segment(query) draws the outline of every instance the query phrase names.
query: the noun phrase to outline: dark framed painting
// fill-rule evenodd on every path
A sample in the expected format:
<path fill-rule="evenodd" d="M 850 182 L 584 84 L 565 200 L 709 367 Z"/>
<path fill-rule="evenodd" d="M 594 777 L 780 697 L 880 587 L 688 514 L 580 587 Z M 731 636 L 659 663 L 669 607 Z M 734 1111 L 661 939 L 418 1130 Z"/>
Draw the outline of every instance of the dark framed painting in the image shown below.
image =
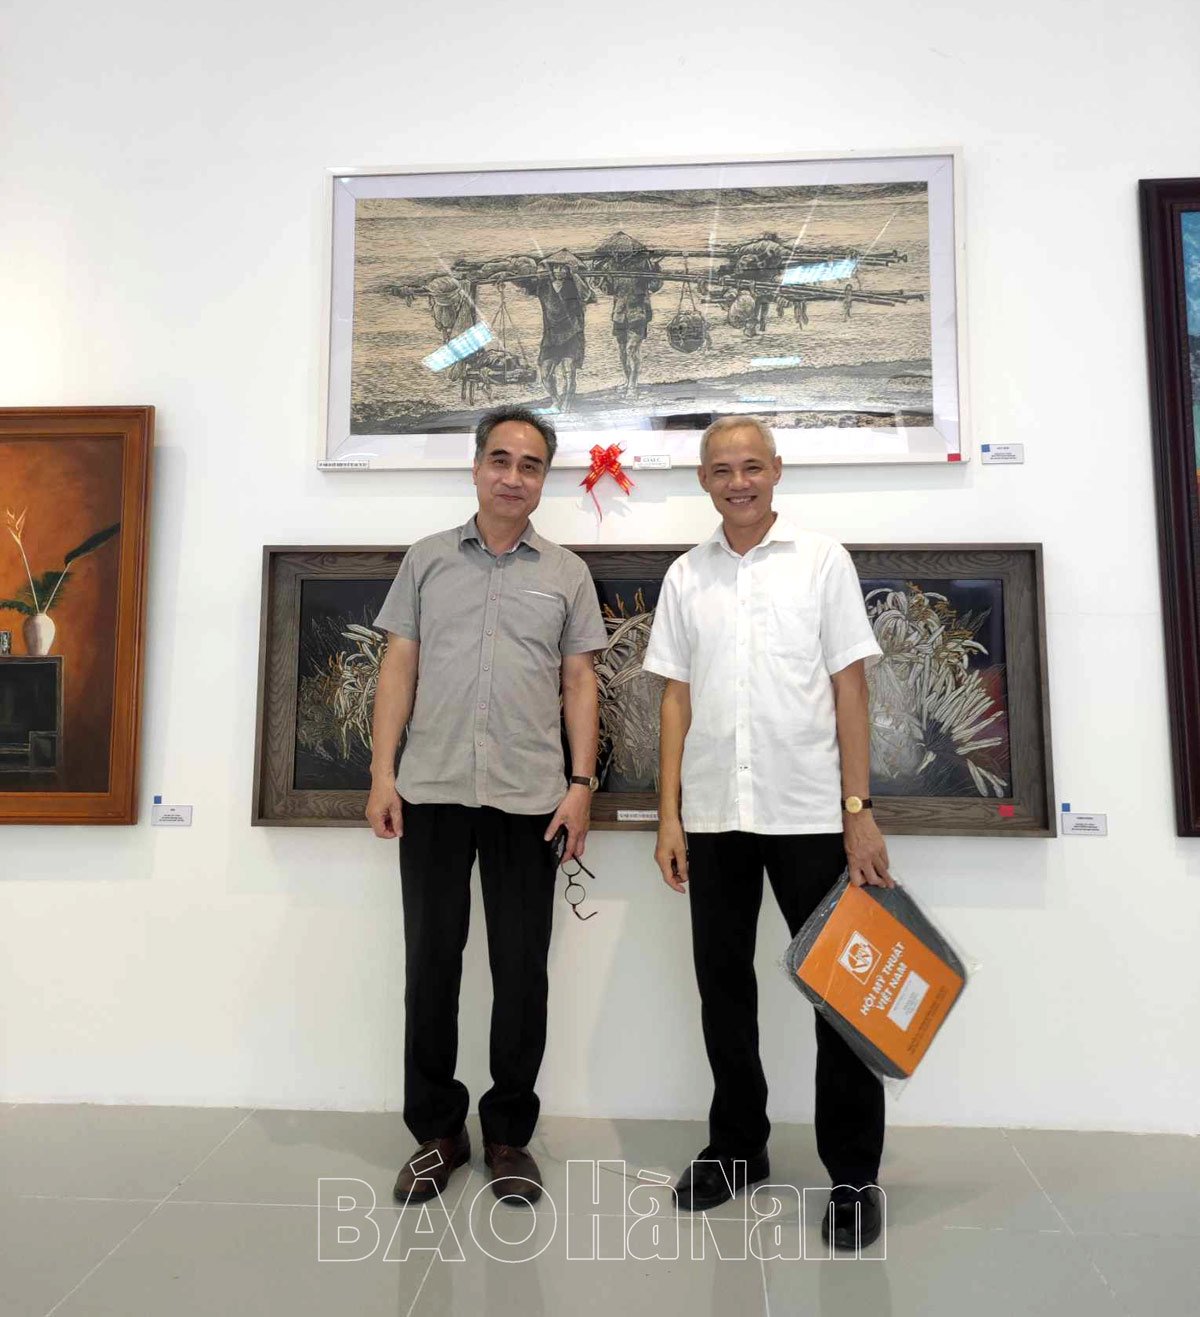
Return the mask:
<path fill-rule="evenodd" d="M 0 824 L 135 823 L 136 818 L 153 412 L 151 407 L 0 409 L 0 695 Z"/>
<path fill-rule="evenodd" d="M 1152 423 L 1176 822 L 1179 836 L 1200 836 L 1200 489 L 1200 178 L 1140 181 L 1140 196 Z"/>
<path fill-rule="evenodd" d="M 298 826 L 366 826 L 364 814 L 370 783 L 372 706 L 387 635 L 371 626 L 404 558 L 403 548 L 270 547 L 264 548 L 257 720 L 252 822 L 257 825 Z"/>
<path fill-rule="evenodd" d="M 506 401 L 552 413 L 560 437 L 556 465 L 589 467 L 591 447 L 621 443 L 629 457 L 668 456 L 677 464 L 696 464 L 699 435 L 714 416 L 753 412 L 772 426 L 783 461 L 800 463 L 961 461 L 967 456 L 961 340 L 963 248 L 956 212 L 962 185 L 961 160 L 953 153 L 894 153 L 851 157 L 783 158 L 404 172 L 338 170 L 330 173 L 331 251 L 325 443 L 319 459 L 326 470 L 467 466 L 478 411 Z"/>
<path fill-rule="evenodd" d="M 867 610 L 884 656 L 870 671 L 872 791 L 876 815 L 884 832 L 947 835 L 1055 836 L 1056 826 L 1052 780 L 1041 555 L 1039 545 L 850 546 Z M 596 582 L 609 634 L 608 648 L 597 657 L 601 718 L 600 788 L 593 799 L 594 828 L 652 829 L 657 826 L 658 701 L 663 680 L 640 671 L 659 589 L 669 563 L 690 546 L 643 546 L 617 549 L 570 546 L 588 565 Z"/>
<path fill-rule="evenodd" d="M 1050 837 L 1056 835 L 1050 726 L 1041 545 L 848 546 L 858 572 L 867 612 L 884 656 L 870 669 L 871 791 L 881 829 L 896 834 Z"/>
<path fill-rule="evenodd" d="M 1051 836 L 1055 834 L 1040 545 L 978 546 L 851 546 L 870 619 L 885 656 L 871 671 L 872 793 L 885 832 L 962 835 Z M 371 705 L 386 637 L 370 625 L 403 558 L 403 548 L 269 548 L 265 550 L 254 817 L 258 824 L 362 826 L 369 782 Z M 663 578 L 670 564 L 691 546 L 574 547 L 593 575 L 609 639 L 596 659 L 600 701 L 601 743 L 592 816 L 595 829 L 652 830 L 657 826 L 659 700 L 663 681 L 641 667 Z"/>

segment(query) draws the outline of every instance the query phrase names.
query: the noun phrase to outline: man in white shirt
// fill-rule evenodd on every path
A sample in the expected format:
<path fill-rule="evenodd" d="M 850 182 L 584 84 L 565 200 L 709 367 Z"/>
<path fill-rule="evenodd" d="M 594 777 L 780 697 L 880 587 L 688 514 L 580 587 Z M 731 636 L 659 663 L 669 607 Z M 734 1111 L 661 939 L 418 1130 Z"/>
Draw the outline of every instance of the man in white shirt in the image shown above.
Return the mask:
<path fill-rule="evenodd" d="M 885 843 L 870 811 L 868 691 L 864 665 L 880 656 L 848 551 L 827 536 L 797 529 L 772 509 L 773 491 L 783 472 L 771 431 L 755 418 L 726 417 L 711 425 L 702 439 L 699 479 L 723 519 L 715 534 L 671 565 L 663 584 L 643 667 L 668 679 L 662 698 L 659 829 L 656 858 L 668 886 L 688 892 L 705 1043 L 714 1077 L 708 1145 L 676 1186 L 680 1208 L 705 1211 L 769 1175 L 767 1089 L 759 1054 L 754 948 L 764 869 L 793 936 L 847 867 L 854 885 L 892 886 Z M 854 1247 L 857 1207 L 863 1247 L 877 1237 L 881 1218 L 877 1177 L 885 1127 L 882 1084 L 825 1019 L 818 1014 L 815 1123 L 818 1151 L 835 1185 L 823 1232 L 828 1240 L 831 1214 L 836 1245 Z"/>

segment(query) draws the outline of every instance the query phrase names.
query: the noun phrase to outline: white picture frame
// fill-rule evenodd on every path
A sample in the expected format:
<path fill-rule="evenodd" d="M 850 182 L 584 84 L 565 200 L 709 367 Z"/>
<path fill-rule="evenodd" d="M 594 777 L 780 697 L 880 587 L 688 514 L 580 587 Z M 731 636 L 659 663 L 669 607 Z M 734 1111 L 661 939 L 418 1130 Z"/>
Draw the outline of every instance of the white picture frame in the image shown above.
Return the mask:
<path fill-rule="evenodd" d="M 593 446 L 621 445 L 623 461 L 664 456 L 674 465 L 695 465 L 700 434 L 709 416 L 740 411 L 766 416 L 787 464 L 940 463 L 967 461 L 962 165 L 956 150 L 746 159 L 409 170 L 329 170 L 330 234 L 323 442 L 317 464 L 327 470 L 466 468 L 473 457 L 472 427 L 480 411 L 507 401 L 549 409 L 545 372 L 563 393 L 574 349 L 574 398 L 549 413 L 560 434 L 556 466 L 587 468 Z M 645 272 L 641 302 L 650 306 L 635 397 L 626 399 L 630 371 L 615 322 L 620 275 L 629 289 L 634 269 Z M 564 350 L 546 311 L 550 274 L 594 295 L 598 306 L 577 295 L 574 315 L 584 329 L 557 368 L 547 356 Z M 676 328 L 688 329 L 689 302 L 705 321 L 705 345 L 691 352 L 668 355 Z M 573 268 L 546 264 L 553 242 L 584 254 Z M 633 256 L 604 251 L 615 233 L 633 236 Z M 452 361 L 445 375 L 421 361 Z"/>

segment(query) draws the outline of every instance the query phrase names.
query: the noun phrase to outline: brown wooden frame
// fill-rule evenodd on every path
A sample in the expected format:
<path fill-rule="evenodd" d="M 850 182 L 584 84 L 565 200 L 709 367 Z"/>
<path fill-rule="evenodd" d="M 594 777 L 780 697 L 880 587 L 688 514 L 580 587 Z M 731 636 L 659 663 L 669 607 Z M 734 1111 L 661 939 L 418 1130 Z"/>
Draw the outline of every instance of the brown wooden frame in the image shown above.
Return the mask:
<path fill-rule="evenodd" d="M 900 545 L 896 546 L 847 545 L 862 577 L 975 578 L 1000 579 L 1004 585 L 1006 672 L 1012 791 L 1006 798 L 962 797 L 877 797 L 874 809 L 882 831 L 894 834 L 1053 837 L 1057 832 L 1053 779 L 1042 558 L 1041 544 Z"/>
<path fill-rule="evenodd" d="M 880 797 L 875 810 L 885 833 L 1054 837 L 1056 826 L 1052 777 L 1041 549 L 1037 544 L 995 545 L 849 546 L 861 574 L 877 577 L 984 577 L 1003 580 L 1013 795 L 1001 799 Z M 298 682 L 298 629 L 301 582 L 316 577 L 393 578 L 405 554 L 401 547 L 270 547 L 263 550 L 263 593 L 253 815 L 254 824 L 284 826 L 364 826 L 365 791 L 299 791 L 292 788 Z M 639 545 L 618 547 L 572 546 L 596 577 L 659 579 L 688 545 Z M 654 830 L 653 821 L 618 821 L 619 810 L 656 810 L 655 794 L 602 792 L 594 797 L 592 827 L 599 830 Z"/>
<path fill-rule="evenodd" d="M 1193 406 L 1180 217 L 1187 212 L 1200 211 L 1200 178 L 1141 181 L 1139 185 L 1154 458 L 1171 745 L 1177 835 L 1200 836 L 1200 496 L 1197 489 L 1197 450 L 1192 417 Z"/>
<path fill-rule="evenodd" d="M 117 436 L 124 442 L 117 625 L 114 680 L 115 692 L 109 764 L 109 783 L 107 792 L 0 791 L 0 823 L 31 824 L 132 824 L 136 822 L 146 596 L 146 580 L 154 409 L 148 406 L 0 409 L 0 437 L 36 440 L 64 440 Z"/>
<path fill-rule="evenodd" d="M 324 547 L 268 546 L 263 549 L 259 663 L 252 824 L 272 826 L 366 826 L 364 813 L 368 792 L 352 790 L 298 790 L 293 787 L 299 669 L 299 620 L 303 580 L 326 577 L 394 579 L 406 551 L 401 548 L 329 546 Z"/>

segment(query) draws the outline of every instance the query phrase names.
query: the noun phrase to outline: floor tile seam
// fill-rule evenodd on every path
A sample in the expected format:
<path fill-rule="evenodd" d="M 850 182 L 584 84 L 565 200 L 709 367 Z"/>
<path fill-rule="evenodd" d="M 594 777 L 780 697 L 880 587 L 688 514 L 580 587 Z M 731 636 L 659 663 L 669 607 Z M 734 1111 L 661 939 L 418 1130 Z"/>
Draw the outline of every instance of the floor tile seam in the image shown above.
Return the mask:
<path fill-rule="evenodd" d="M 448 1215 L 446 1227 L 439 1238 L 437 1250 L 432 1252 L 427 1265 L 405 1317 L 411 1317 L 415 1311 L 426 1282 L 435 1262 L 439 1257 L 442 1244 L 446 1237 L 453 1229 L 453 1218 L 459 1209 L 468 1187 L 475 1174 L 474 1168 L 469 1168 L 468 1174 L 460 1191 L 453 1210 Z"/>
<path fill-rule="evenodd" d="M 197 1164 L 180 1179 L 176 1183 L 164 1198 L 164 1202 L 168 1200 L 218 1152 L 257 1112 L 258 1108 L 250 1108 L 242 1117 L 201 1159 Z"/>
<path fill-rule="evenodd" d="M 98 1261 L 84 1274 L 76 1284 L 45 1313 L 43 1317 L 52 1317 L 73 1295 L 77 1293 L 98 1270 L 103 1266 L 159 1211 L 166 1201 L 165 1197 L 156 1202 L 154 1206 Z"/>
<path fill-rule="evenodd" d="M 1069 1234 L 1074 1235 L 1074 1231 L 1070 1223 L 1053 1199 L 1010 1136 L 1009 1131 L 1005 1128 L 1002 1132 L 1011 1149 L 1031 1179 L 1042 1194 L 1053 1211 L 1063 1224 Z"/>
<path fill-rule="evenodd" d="M 1073 1235 L 1074 1244 L 1107 1293 L 1115 1309 L 1121 1313 L 1123 1317 L 1135 1317 L 1132 1313 L 1128 1310 L 1115 1288 L 1101 1269 L 1092 1254 L 1091 1250 L 1086 1247 L 1084 1241 L 1078 1237 Z"/>
<path fill-rule="evenodd" d="M 207 1162 L 224 1144 L 254 1113 L 255 1109 L 250 1109 L 244 1115 L 191 1171 L 175 1184 L 167 1194 L 161 1197 L 144 1217 L 130 1230 L 79 1280 L 75 1286 L 47 1311 L 44 1317 L 52 1317 L 55 1312 L 86 1284 L 88 1280 L 118 1252 L 169 1200 L 184 1182 Z"/>

